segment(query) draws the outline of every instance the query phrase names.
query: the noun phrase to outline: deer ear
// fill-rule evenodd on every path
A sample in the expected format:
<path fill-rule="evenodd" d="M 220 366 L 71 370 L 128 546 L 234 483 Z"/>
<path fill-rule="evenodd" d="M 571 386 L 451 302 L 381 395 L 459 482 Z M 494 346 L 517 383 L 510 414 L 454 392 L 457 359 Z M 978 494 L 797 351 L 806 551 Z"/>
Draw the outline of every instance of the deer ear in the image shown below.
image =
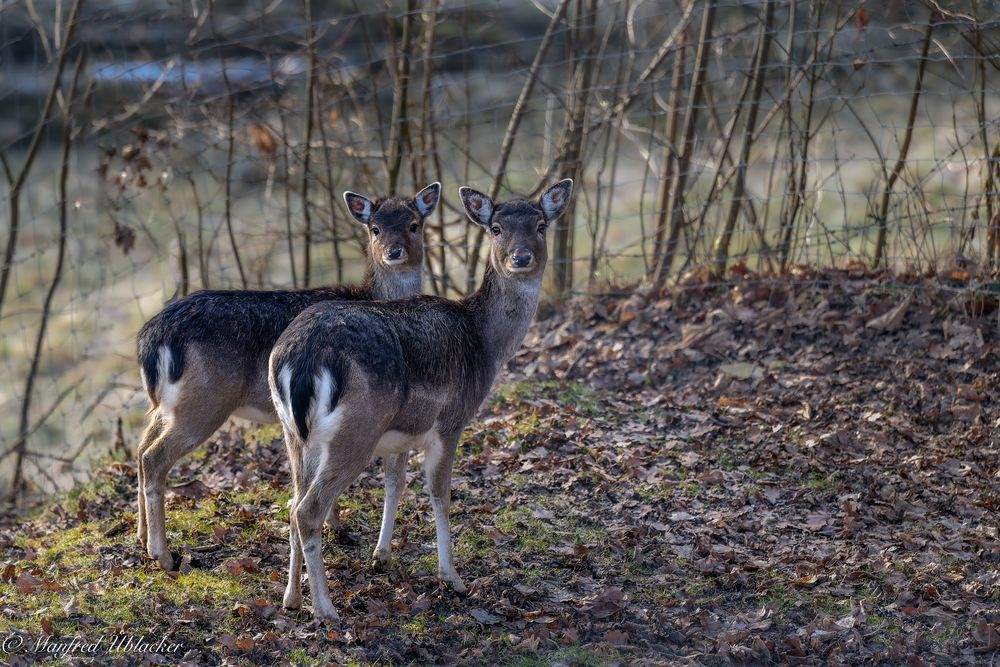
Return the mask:
<path fill-rule="evenodd" d="M 565 211 L 568 206 L 573 190 L 573 180 L 568 178 L 561 181 L 544 192 L 541 196 L 539 202 L 546 220 L 550 222 L 561 216 Z"/>
<path fill-rule="evenodd" d="M 415 195 L 414 202 L 422 218 L 426 218 L 434 211 L 439 201 L 441 190 L 441 184 L 438 182 L 434 182 L 423 189 Z"/>
<path fill-rule="evenodd" d="M 375 209 L 373 202 L 361 195 L 349 191 L 345 191 L 343 196 L 348 209 L 352 217 L 361 224 L 368 225 Z"/>
<path fill-rule="evenodd" d="M 461 187 L 459 191 L 462 202 L 468 217 L 477 224 L 485 226 L 489 225 L 494 209 L 494 204 L 490 197 L 483 193 L 468 187 Z"/>

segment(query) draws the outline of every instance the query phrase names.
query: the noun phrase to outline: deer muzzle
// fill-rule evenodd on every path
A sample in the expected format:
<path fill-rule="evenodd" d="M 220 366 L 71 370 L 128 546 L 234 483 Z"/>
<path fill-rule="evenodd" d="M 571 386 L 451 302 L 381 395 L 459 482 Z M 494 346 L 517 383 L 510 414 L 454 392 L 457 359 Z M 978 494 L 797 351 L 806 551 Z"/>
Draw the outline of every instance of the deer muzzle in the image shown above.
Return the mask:
<path fill-rule="evenodd" d="M 526 248 L 518 248 L 511 253 L 509 261 L 511 272 L 519 272 L 530 271 L 534 265 L 534 256 L 532 252 Z"/>
<path fill-rule="evenodd" d="M 405 247 L 401 244 L 392 244 L 384 250 L 384 261 L 386 265 L 392 266 L 402 264 L 406 262 L 408 258 L 408 253 Z"/>

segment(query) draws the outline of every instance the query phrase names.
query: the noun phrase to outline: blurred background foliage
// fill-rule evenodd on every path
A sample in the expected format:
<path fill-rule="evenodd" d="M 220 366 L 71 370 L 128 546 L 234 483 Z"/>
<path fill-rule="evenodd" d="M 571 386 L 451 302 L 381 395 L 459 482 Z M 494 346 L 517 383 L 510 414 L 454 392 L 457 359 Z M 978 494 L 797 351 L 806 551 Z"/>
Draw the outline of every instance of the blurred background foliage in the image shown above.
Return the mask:
<path fill-rule="evenodd" d="M 144 403 L 133 356 L 135 331 L 170 298 L 203 288 L 301 287 L 357 280 L 363 271 L 364 230 L 347 217 L 339 196 L 347 188 L 370 195 L 411 194 L 434 179 L 444 183 L 444 202 L 427 228 L 427 292 L 458 298 L 474 287 L 481 268 L 482 239 L 459 212 L 456 189 L 464 183 L 498 196 L 533 195 L 556 178 L 573 177 L 578 185 L 573 208 L 551 233 L 552 263 L 543 315 L 572 295 L 634 286 L 711 285 L 749 274 L 802 280 L 822 269 L 946 274 L 954 285 L 991 288 L 1000 219 L 996 79 L 1000 65 L 1000 13 L 995 3 L 685 0 L 403 0 L 397 1 L 13 0 L 0 7 L 0 153 L 5 181 L 0 194 L 0 489 L 47 492 L 71 482 L 94 456 L 126 456 L 138 437 Z"/>

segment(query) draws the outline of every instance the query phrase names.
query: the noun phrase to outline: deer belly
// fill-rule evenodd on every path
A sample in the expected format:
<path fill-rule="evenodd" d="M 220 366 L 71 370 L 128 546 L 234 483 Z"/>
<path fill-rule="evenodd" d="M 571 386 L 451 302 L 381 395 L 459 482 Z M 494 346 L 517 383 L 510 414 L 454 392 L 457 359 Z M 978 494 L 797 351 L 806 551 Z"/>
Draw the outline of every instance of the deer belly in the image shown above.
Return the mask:
<path fill-rule="evenodd" d="M 427 440 L 427 436 L 432 431 L 416 434 L 411 434 L 400 431 L 390 430 L 381 436 L 375 447 L 374 456 L 386 456 L 398 454 L 410 451 L 416 449 L 423 449 Z"/>
<path fill-rule="evenodd" d="M 235 417 L 241 418 L 260 423 L 273 423 L 278 421 L 278 417 L 276 413 L 273 409 L 265 411 L 256 406 L 248 405 L 244 405 L 237 408 L 232 414 Z"/>

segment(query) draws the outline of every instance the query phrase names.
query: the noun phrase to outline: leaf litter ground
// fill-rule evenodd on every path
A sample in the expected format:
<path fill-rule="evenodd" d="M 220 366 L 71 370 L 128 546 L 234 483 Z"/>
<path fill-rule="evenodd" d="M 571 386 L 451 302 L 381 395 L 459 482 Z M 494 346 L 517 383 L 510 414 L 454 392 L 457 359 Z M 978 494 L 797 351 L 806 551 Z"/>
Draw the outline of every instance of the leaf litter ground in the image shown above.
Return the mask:
<path fill-rule="evenodd" d="M 287 564 L 287 468 L 277 428 L 228 428 L 176 470 L 167 526 L 179 571 L 167 575 L 145 559 L 134 539 L 134 465 L 119 461 L 95 472 L 93 482 L 20 522 L 9 519 L 0 537 L 0 635 L 23 638 L 24 646 L 4 657 L 14 664 L 58 657 L 65 663 L 95 658 L 85 653 L 53 654 L 55 640 L 143 637 L 144 650 L 99 645 L 98 657 L 132 663 L 247 664 L 487 664 L 550 665 L 671 664 L 992 664 L 1000 658 L 1000 428 L 997 319 L 966 311 L 993 305 L 933 283 L 892 284 L 844 276 L 801 284 L 744 281 L 724 290 L 685 290 L 659 300 L 640 294 L 580 300 L 536 325 L 462 443 L 454 481 L 452 519 L 457 564 L 470 590 L 460 597 L 437 586 L 433 528 L 418 460 L 414 460 L 396 530 L 393 566 L 385 573 L 367 568 L 380 521 L 381 477 L 377 463 L 342 499 L 346 530 L 325 540 L 326 567 L 343 621 L 326 627 L 279 607 Z"/>

